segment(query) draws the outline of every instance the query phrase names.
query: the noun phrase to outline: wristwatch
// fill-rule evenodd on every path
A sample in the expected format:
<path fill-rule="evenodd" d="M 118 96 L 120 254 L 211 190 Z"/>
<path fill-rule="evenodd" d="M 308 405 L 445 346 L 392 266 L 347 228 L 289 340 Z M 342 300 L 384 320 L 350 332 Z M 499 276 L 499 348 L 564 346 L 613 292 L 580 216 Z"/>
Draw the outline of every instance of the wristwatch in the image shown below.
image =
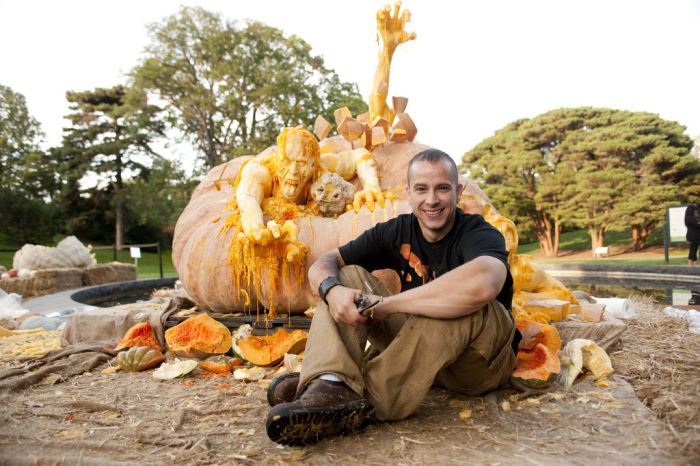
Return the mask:
<path fill-rule="evenodd" d="M 320 284 L 318 289 L 318 293 L 322 300 L 327 304 L 326 296 L 333 287 L 338 285 L 342 285 L 341 281 L 335 276 L 329 276 L 323 280 Z"/>

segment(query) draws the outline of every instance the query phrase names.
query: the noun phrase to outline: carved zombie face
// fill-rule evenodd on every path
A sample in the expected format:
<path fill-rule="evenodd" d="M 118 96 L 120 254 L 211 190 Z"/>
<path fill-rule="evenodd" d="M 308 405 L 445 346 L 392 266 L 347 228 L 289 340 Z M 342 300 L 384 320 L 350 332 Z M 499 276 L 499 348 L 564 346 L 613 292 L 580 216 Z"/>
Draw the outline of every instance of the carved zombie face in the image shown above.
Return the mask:
<path fill-rule="evenodd" d="M 278 174 L 278 193 L 283 197 L 296 203 L 303 202 L 307 192 L 307 188 L 313 177 L 319 152 L 318 144 L 312 134 L 301 127 L 284 129 L 286 130 L 278 142 L 278 146 L 283 156 L 279 159 Z"/>

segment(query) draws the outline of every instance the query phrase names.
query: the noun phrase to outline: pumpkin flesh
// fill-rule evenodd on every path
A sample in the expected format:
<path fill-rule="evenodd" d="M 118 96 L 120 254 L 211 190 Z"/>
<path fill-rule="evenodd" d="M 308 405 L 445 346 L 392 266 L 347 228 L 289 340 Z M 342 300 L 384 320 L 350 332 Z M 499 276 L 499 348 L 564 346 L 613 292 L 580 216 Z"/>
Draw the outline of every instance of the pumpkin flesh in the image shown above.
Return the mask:
<path fill-rule="evenodd" d="M 168 349 L 178 355 L 184 357 L 199 357 L 204 355 L 223 354 L 229 351 L 231 347 L 231 335 L 227 327 L 214 319 L 206 313 L 203 313 L 192 317 L 165 331 L 165 337 Z"/>
<path fill-rule="evenodd" d="M 296 330 L 289 332 L 281 329 L 271 335 L 265 336 L 256 336 L 250 335 L 244 339 L 237 341 L 244 359 L 257 366 L 267 366 L 279 363 L 287 353 L 293 354 L 297 354 L 304 351 L 308 336 L 307 332 L 300 330 Z"/>
<path fill-rule="evenodd" d="M 512 385 L 517 388 L 526 390 L 533 389 L 542 389 L 548 387 L 553 380 L 555 379 L 561 368 L 559 359 L 556 354 L 549 350 L 545 345 L 539 343 L 531 350 L 524 350 L 522 349 L 518 351 L 516 367 L 510 380 Z"/>
<path fill-rule="evenodd" d="M 127 331 L 123 337 L 118 343 L 114 350 L 119 350 L 125 348 L 129 348 L 141 346 L 149 347 L 162 352 L 162 348 L 156 337 L 155 333 L 149 321 L 136 324 L 127 330 Z"/>
<path fill-rule="evenodd" d="M 239 358 L 234 358 L 223 355 L 216 355 L 218 356 L 213 356 L 199 363 L 199 368 L 217 374 L 229 374 L 237 367 L 243 363 L 243 359 Z"/>
<path fill-rule="evenodd" d="M 555 354 L 561 349 L 561 338 L 558 331 L 555 326 L 525 319 L 516 319 L 516 327 L 524 337 L 520 344 L 520 349 L 533 350 L 537 344 L 542 344 Z"/>

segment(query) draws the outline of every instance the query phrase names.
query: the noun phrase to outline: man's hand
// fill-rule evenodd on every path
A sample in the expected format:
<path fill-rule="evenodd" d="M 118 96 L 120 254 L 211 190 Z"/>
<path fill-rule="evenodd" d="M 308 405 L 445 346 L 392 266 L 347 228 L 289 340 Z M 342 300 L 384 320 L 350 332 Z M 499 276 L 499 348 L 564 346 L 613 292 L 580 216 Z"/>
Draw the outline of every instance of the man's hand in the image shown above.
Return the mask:
<path fill-rule="evenodd" d="M 334 287 L 326 294 L 326 299 L 328 303 L 329 311 L 337 323 L 347 324 L 355 326 L 365 324 L 369 318 L 359 314 L 355 301 L 356 297 L 361 291 L 339 285 Z"/>
<path fill-rule="evenodd" d="M 372 213 L 375 211 L 375 200 L 383 210 L 385 207 L 385 199 L 383 193 L 379 190 L 367 189 L 355 193 L 353 204 L 353 209 L 357 214 L 364 203 Z"/>

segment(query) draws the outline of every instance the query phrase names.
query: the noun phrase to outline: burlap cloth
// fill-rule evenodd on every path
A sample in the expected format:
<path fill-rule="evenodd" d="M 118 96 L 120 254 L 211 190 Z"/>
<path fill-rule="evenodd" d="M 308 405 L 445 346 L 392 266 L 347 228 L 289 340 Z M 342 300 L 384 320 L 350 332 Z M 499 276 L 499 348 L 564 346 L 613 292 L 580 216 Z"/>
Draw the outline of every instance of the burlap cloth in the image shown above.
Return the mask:
<path fill-rule="evenodd" d="M 21 366 L 0 371 L 0 391 L 15 391 L 24 389 L 40 382 L 50 375 L 57 376 L 64 380 L 92 370 L 112 360 L 117 354 L 114 347 L 128 329 L 138 323 L 149 321 L 161 345 L 165 348 L 164 324 L 170 314 L 185 307 L 190 307 L 195 304 L 187 298 L 176 297 L 171 299 L 153 300 L 149 302 L 130 304 L 73 314 L 69 318 L 61 338 L 62 349 L 54 350 L 39 358 L 26 358 Z"/>
<path fill-rule="evenodd" d="M 162 347 L 166 348 L 164 336 L 165 323 L 169 315 L 182 308 L 195 306 L 188 298 L 176 297 L 168 299 L 154 299 L 148 302 L 135 303 L 100 309 L 73 314 L 68 319 L 61 340 L 62 345 L 66 346 L 88 341 L 107 341 L 116 344 L 124 335 L 128 329 L 139 323 L 146 322 L 150 323 Z"/>

